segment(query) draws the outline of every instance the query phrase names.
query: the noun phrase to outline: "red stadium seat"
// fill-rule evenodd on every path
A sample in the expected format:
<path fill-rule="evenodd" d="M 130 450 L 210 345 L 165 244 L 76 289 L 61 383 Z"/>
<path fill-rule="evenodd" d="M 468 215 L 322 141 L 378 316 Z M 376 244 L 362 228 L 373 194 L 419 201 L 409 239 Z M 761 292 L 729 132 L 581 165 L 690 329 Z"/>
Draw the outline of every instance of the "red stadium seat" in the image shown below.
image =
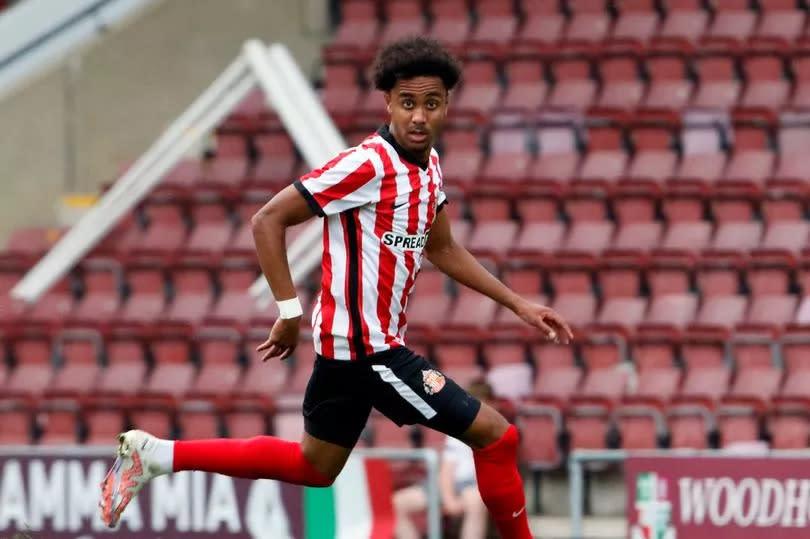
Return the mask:
<path fill-rule="evenodd" d="M 565 58 L 552 62 L 551 71 L 556 82 L 549 98 L 548 105 L 557 108 L 581 110 L 587 108 L 594 100 L 597 88 L 596 81 L 590 78 L 590 66 L 587 60 L 579 58 Z"/>
<path fill-rule="evenodd" d="M 700 250 L 708 246 L 712 231 L 711 224 L 707 222 L 675 222 L 670 225 L 666 232 L 661 246 L 665 249 L 688 250 Z"/>
<path fill-rule="evenodd" d="M 672 326 L 678 328 L 683 327 L 692 321 L 697 310 L 697 298 L 694 294 L 669 294 L 656 296 L 651 303 L 649 312 L 645 320 L 646 323 L 658 325 Z"/>
<path fill-rule="evenodd" d="M 775 108 L 787 102 L 791 88 L 789 80 L 785 76 L 783 61 L 781 57 L 774 55 L 757 55 L 745 59 L 743 63 L 743 69 L 747 82 L 746 88 L 740 102 L 741 106 L 748 107 L 758 107 Z"/>
<path fill-rule="evenodd" d="M 181 406 L 177 415 L 177 423 L 181 439 L 205 439 L 218 438 L 220 434 L 219 418 L 212 406 L 205 404 L 201 406 L 196 406 L 197 402 L 192 401 Z"/>
<path fill-rule="evenodd" d="M 639 78 L 639 66 L 635 58 L 618 56 L 604 59 L 599 64 L 599 71 L 602 82 L 602 89 L 596 104 L 601 107 L 634 108 L 639 104 L 644 94 L 645 86 Z"/>
<path fill-rule="evenodd" d="M 730 371 L 726 368 L 721 366 L 717 367 L 689 368 L 684 379 L 680 394 L 686 397 L 696 397 L 708 399 L 712 401 L 716 401 L 726 393 L 729 385 L 730 377 Z"/>
<path fill-rule="evenodd" d="M 134 269 L 127 272 L 127 278 L 130 294 L 128 299 L 119 313 L 117 321 L 121 322 L 147 324 L 155 321 L 161 314 L 165 308 L 164 289 L 164 279 L 162 271 L 158 269 L 142 268 L 144 269 Z"/>
<path fill-rule="evenodd" d="M 120 306 L 121 302 L 119 292 L 123 284 L 123 273 L 121 267 L 115 262 L 111 260 L 95 260 L 86 262 L 83 267 L 83 296 L 70 317 L 78 323 L 103 323 L 114 317 Z"/>
<path fill-rule="evenodd" d="M 799 449 L 805 449 L 810 443 L 810 423 L 806 414 L 800 413 L 784 413 L 780 414 L 776 414 L 768 419 L 767 425 L 767 429 L 771 437 L 771 448 L 776 450 Z"/>
<path fill-rule="evenodd" d="M 124 338 L 120 339 L 108 340 L 106 344 L 107 366 L 102 370 L 97 387 L 98 391 L 104 394 L 123 395 L 133 395 L 141 389 L 147 370 L 143 345 L 138 341 Z"/>
<path fill-rule="evenodd" d="M 448 320 L 449 324 L 463 327 L 472 326 L 483 328 L 489 326 L 493 321 L 498 304 L 489 298 L 481 294 L 470 289 L 464 288 L 461 291 L 455 303 L 451 309 Z"/>
<path fill-rule="evenodd" d="M 565 233 L 565 226 L 559 222 L 530 222 L 523 226 L 514 244 L 514 250 L 527 253 L 538 252 L 551 252 L 561 247 Z"/>
<path fill-rule="evenodd" d="M 32 415 L 30 409 L 22 403 L 11 400 L 0 402 L 0 445 L 28 445 L 32 443 L 33 423 Z"/>
<path fill-rule="evenodd" d="M 650 77 L 650 86 L 644 101 L 644 106 L 657 108 L 668 107 L 679 109 L 683 107 L 688 103 L 693 91 L 693 83 L 687 78 L 687 66 L 684 58 L 676 55 L 658 55 L 649 57 L 646 61 L 646 67 Z"/>
<path fill-rule="evenodd" d="M 539 403 L 538 404 L 526 403 L 520 407 L 518 423 L 521 431 L 520 444 L 520 459 L 533 469 L 547 469 L 556 467 L 561 463 L 562 455 L 558 442 L 559 437 L 563 430 L 562 414 L 557 408 Z"/>
<path fill-rule="evenodd" d="M 630 40 L 642 42 L 647 42 L 654 36 L 660 23 L 654 0 L 625 0 L 619 7 L 619 15 L 612 32 L 611 37 L 617 41 Z"/>
<path fill-rule="evenodd" d="M 571 227 L 564 246 L 565 250 L 576 252 L 598 253 L 609 247 L 614 231 L 614 225 L 609 222 L 595 222 L 580 222 L 574 223 Z"/>
<path fill-rule="evenodd" d="M 595 298 L 590 294 L 558 294 L 551 306 L 559 313 L 573 326 L 578 327 L 585 326 L 593 322 L 595 318 L 596 304 Z"/>
<path fill-rule="evenodd" d="M 802 10 L 798 9 L 797 4 L 791 0 L 760 0 L 759 5 L 763 13 L 760 24 L 755 33 L 755 37 L 784 39 L 791 41 L 800 35 L 805 25 L 805 14 Z"/>
<path fill-rule="evenodd" d="M 70 288 L 70 282 L 66 279 L 61 279 L 56 285 L 49 290 L 27 311 L 26 316 L 27 320 L 36 324 L 41 324 L 54 326 L 59 324 L 71 316 L 74 307 L 74 303 Z"/>
<path fill-rule="evenodd" d="M 507 62 L 504 69 L 509 83 L 500 103 L 501 107 L 505 109 L 534 110 L 542 106 L 548 93 L 548 87 L 543 74 L 543 66 L 539 61 L 518 59 Z"/>
<path fill-rule="evenodd" d="M 233 325 L 240 326 L 246 324 L 252 314 L 254 301 L 249 292 L 250 287 L 256 279 L 256 273 L 252 270 L 233 269 L 231 270 L 223 270 L 220 274 L 220 282 L 222 289 L 219 299 L 209 314 L 206 321 L 215 325 Z"/>
<path fill-rule="evenodd" d="M 471 24 L 468 10 L 467 3 L 461 0 L 447 0 L 449 1 L 436 2 L 431 5 L 431 9 L 434 20 L 429 32 L 429 36 L 439 41 L 446 46 L 457 47 L 463 45 L 470 35 L 471 29 Z"/>
<path fill-rule="evenodd" d="M 341 4 L 341 23 L 331 42 L 331 47 L 345 47 L 363 49 L 372 46 L 376 37 L 378 26 L 375 3 L 367 0 L 352 0 Z"/>
<path fill-rule="evenodd" d="M 297 441 L 302 438 L 304 431 L 304 418 L 299 410 L 294 412 L 283 412 L 275 414 L 273 421 L 273 427 L 274 435 L 283 439 Z"/>
<path fill-rule="evenodd" d="M 798 303 L 798 297 L 790 294 L 775 294 L 771 295 L 762 295 L 754 297 L 752 301 L 750 310 L 748 314 L 747 322 L 753 324 L 779 326 L 789 323 L 793 320 Z"/>
<path fill-rule="evenodd" d="M 569 10 L 572 12 L 572 17 L 566 30 L 565 39 L 574 42 L 586 41 L 587 42 L 598 42 L 606 38 L 611 26 L 611 19 L 603 3 L 591 0 L 570 0 L 567 2 Z"/>
<path fill-rule="evenodd" d="M 482 180 L 493 182 L 520 181 L 525 177 L 531 157 L 527 150 L 525 131 L 521 128 L 505 128 L 495 130 L 491 133 L 489 142 L 490 154 L 481 172 Z"/>
<path fill-rule="evenodd" d="M 79 428 L 78 404 L 74 401 L 68 400 L 57 400 L 53 401 L 41 401 L 38 405 L 36 412 L 36 425 L 41 434 L 37 442 L 41 445 L 74 445 L 78 442 Z"/>
<path fill-rule="evenodd" d="M 479 146 L 477 131 L 466 129 L 446 129 L 442 136 L 442 168 L 445 183 L 456 184 L 470 184 L 478 175 L 483 158 Z"/>
<path fill-rule="evenodd" d="M 166 407 L 152 407 L 145 409 L 139 409 L 133 410 L 130 414 L 130 421 L 133 427 L 147 432 L 161 438 L 172 438 L 174 429 L 173 411 Z"/>
<path fill-rule="evenodd" d="M 174 297 L 163 317 L 166 321 L 177 323 L 198 324 L 212 308 L 213 302 L 212 286 L 210 275 L 207 270 L 203 269 L 189 268 L 191 269 L 178 269 L 172 273 L 172 280 L 174 292 Z"/>
<path fill-rule="evenodd" d="M 559 3 L 554 0 L 523 0 L 522 5 L 526 18 L 515 39 L 516 44 L 521 47 L 534 48 L 539 43 L 549 44 L 557 42 L 561 38 L 565 23 L 565 17 L 559 11 Z"/>
<path fill-rule="evenodd" d="M 239 388 L 238 384 L 242 375 L 242 370 L 239 364 L 241 353 L 241 348 L 238 341 L 238 334 L 229 332 L 221 332 L 212 330 L 211 332 L 202 332 L 198 337 L 199 344 L 200 370 L 192 385 L 191 392 L 198 394 L 222 396 L 232 394 Z"/>
<path fill-rule="evenodd" d="M 792 68 L 795 78 L 795 87 L 792 99 L 790 105 L 795 108 L 806 107 L 810 102 L 810 56 L 804 55 L 797 55 L 792 60 Z"/>
<path fill-rule="evenodd" d="M 16 366 L 11 372 L 5 388 L 11 395 L 23 393 L 31 395 L 39 395 L 49 387 L 53 378 L 53 368 L 51 362 L 51 342 L 45 338 L 27 337 L 10 343 L 10 347 Z"/>
<path fill-rule="evenodd" d="M 631 222 L 620 226 L 613 243 L 613 248 L 624 250 L 630 250 L 639 249 L 644 251 L 648 251 L 661 245 L 661 240 L 663 228 L 662 223 L 658 222 Z"/>
<path fill-rule="evenodd" d="M 82 332 L 67 332 L 58 336 L 55 341 L 57 354 L 62 367 L 56 372 L 50 389 L 57 391 L 81 394 L 91 393 L 96 387 L 101 372 L 100 363 L 102 352 L 102 339 L 100 334 L 86 334 Z"/>
<path fill-rule="evenodd" d="M 632 297 L 614 297 L 606 300 L 604 303 L 597 319 L 598 324 L 623 326 L 624 327 L 633 328 L 641 323 L 645 318 L 645 314 L 647 310 L 647 302 L 644 298 Z"/>
<path fill-rule="evenodd" d="M 672 0 L 667 3 L 668 10 L 666 18 L 658 34 L 659 37 L 680 39 L 692 42 L 697 41 L 704 33 L 707 28 L 710 14 L 702 9 L 701 0 Z"/>
<path fill-rule="evenodd" d="M 476 7 L 478 22 L 473 31 L 470 40 L 473 44 L 505 44 L 513 39 L 517 27 L 517 20 L 510 4 L 494 0 L 478 0 Z"/>
<path fill-rule="evenodd" d="M 114 443 L 120 433 L 125 431 L 127 425 L 125 416 L 123 410 L 91 409 L 84 412 L 84 421 L 87 426 L 88 433 L 84 443 L 90 445 L 109 445 Z"/>
<path fill-rule="evenodd" d="M 426 29 L 426 23 L 422 9 L 422 3 L 418 0 L 395 0 L 387 3 L 386 9 L 388 18 L 388 22 L 381 32 L 380 40 L 381 44 L 411 35 L 424 34 Z"/>
<path fill-rule="evenodd" d="M 748 297 L 740 295 L 714 295 L 706 298 L 696 318 L 696 323 L 703 325 L 725 327 L 729 328 L 743 321 L 748 304 Z"/>
<path fill-rule="evenodd" d="M 296 162 L 293 143 L 289 136 L 284 133 L 269 133 L 257 136 L 254 140 L 255 147 L 260 156 L 259 161 L 249 173 L 248 183 L 255 186 L 284 186 L 295 180 L 294 173 Z"/>
<path fill-rule="evenodd" d="M 150 347 L 155 361 L 155 365 L 144 387 L 148 393 L 165 394 L 179 397 L 187 392 L 191 387 L 197 371 L 191 361 L 191 350 L 188 342 L 183 339 L 167 338 L 154 341 Z"/>
<path fill-rule="evenodd" d="M 674 406 L 667 410 L 667 421 L 670 434 L 670 447 L 674 449 L 708 449 L 708 435 L 714 424 L 713 416 L 705 408 L 698 406 Z"/>
<path fill-rule="evenodd" d="M 565 182 L 574 177 L 579 166 L 580 157 L 576 147 L 576 136 L 573 129 L 569 127 L 539 127 L 536 133 L 539 149 L 537 158 L 528 170 L 529 180 L 542 181 Z"/>
<path fill-rule="evenodd" d="M 724 250 L 735 250 L 748 251 L 758 247 L 762 236 L 763 227 L 761 223 L 757 222 L 750 222 L 744 223 L 732 222 L 730 223 L 724 223 L 718 226 L 712 245 L 713 249 Z"/>
<path fill-rule="evenodd" d="M 263 338 L 252 338 L 245 343 L 245 351 L 249 359 L 247 367 L 242 383 L 235 387 L 235 391 L 248 394 L 275 396 L 280 393 L 289 379 L 290 373 L 289 360 L 280 361 L 277 357 L 262 363 L 261 358 L 265 352 L 260 352 L 255 349 L 266 340 Z"/>
<path fill-rule="evenodd" d="M 501 91 L 497 81 L 496 65 L 489 61 L 482 60 L 469 62 L 464 67 L 464 81 L 454 100 L 454 107 L 461 111 L 470 112 L 487 113 L 493 109 L 500 97 Z"/>
<path fill-rule="evenodd" d="M 715 15 L 706 35 L 710 38 L 716 38 L 740 41 L 744 41 L 754 32 L 758 19 L 757 12 L 748 8 L 751 6 L 747 0 L 718 0 L 713 3 Z"/>
<path fill-rule="evenodd" d="M 224 207 L 219 204 L 202 204 L 193 206 L 192 215 L 195 225 L 184 248 L 186 256 L 195 256 L 210 259 L 222 255 L 231 237 L 233 230 Z"/>

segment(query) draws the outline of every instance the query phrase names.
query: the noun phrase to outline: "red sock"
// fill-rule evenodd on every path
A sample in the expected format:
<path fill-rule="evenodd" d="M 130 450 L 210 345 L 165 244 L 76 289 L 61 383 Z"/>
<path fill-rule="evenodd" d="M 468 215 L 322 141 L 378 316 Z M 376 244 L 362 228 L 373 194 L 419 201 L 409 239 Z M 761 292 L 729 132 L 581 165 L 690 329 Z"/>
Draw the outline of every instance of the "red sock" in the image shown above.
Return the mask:
<path fill-rule="evenodd" d="M 194 470 L 210 472 L 251 479 L 273 479 L 291 483 L 310 486 L 323 487 L 331 485 L 333 481 L 314 468 L 302 453 L 300 443 L 269 436 L 258 436 L 247 439 L 221 439 L 178 441 L 174 442 L 173 463 L 173 471 Z"/>
<path fill-rule="evenodd" d="M 474 450 L 474 457 L 478 487 L 483 500 L 491 515 L 502 538 L 507 539 L 532 539 L 526 512 L 524 490 L 517 466 L 518 433 L 514 425 L 511 425 L 500 439 L 485 448 Z"/>

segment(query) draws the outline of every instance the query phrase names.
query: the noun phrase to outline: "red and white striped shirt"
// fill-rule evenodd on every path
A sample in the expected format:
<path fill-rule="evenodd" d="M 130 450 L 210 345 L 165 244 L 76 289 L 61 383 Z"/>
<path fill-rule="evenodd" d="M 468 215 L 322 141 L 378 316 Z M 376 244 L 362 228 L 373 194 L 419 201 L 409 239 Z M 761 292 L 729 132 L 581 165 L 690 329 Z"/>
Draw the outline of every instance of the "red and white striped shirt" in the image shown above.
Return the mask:
<path fill-rule="evenodd" d="M 442 190 L 442 178 L 438 155 L 433 149 L 427 164 L 421 167 L 399 146 L 385 126 L 356 146 L 340 154 L 322 167 L 302 177 L 295 185 L 317 215 L 324 217 L 322 276 L 321 290 L 312 317 L 315 351 L 323 357 L 345 360 L 358 359 L 402 345 L 407 327 L 405 309 L 422 262 L 423 250 L 431 227 L 446 198 Z"/>

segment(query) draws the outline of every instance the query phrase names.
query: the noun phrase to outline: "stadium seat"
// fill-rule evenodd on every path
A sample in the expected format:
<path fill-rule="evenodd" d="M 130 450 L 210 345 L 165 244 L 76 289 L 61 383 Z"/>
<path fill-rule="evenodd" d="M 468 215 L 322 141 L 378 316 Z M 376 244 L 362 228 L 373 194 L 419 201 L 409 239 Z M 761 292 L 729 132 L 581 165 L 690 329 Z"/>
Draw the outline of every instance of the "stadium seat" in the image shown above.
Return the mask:
<path fill-rule="evenodd" d="M 625 0 L 619 7 L 619 14 L 614 26 L 611 36 L 614 41 L 621 42 L 626 40 L 646 43 L 654 36 L 660 23 L 660 19 L 656 9 L 655 0 Z"/>
<path fill-rule="evenodd" d="M 248 186 L 280 187 L 288 184 L 295 180 L 294 173 L 296 162 L 295 151 L 292 140 L 286 133 L 267 133 L 255 137 L 254 144 L 260 160 L 248 174 Z"/>
<path fill-rule="evenodd" d="M 543 65 L 537 60 L 515 59 L 506 63 L 504 68 L 508 85 L 499 104 L 501 108 L 507 110 L 525 110 L 530 111 L 538 109 L 545 101 L 548 91 L 548 86 L 544 78 Z"/>
<path fill-rule="evenodd" d="M 502 2 L 498 0 L 479 0 L 475 7 L 478 21 L 470 37 L 471 45 L 490 45 L 495 44 L 502 45 L 511 41 L 516 31 L 518 21 L 513 11 L 511 4 Z"/>
<path fill-rule="evenodd" d="M 644 106 L 654 108 L 672 108 L 679 109 L 684 107 L 688 103 L 693 92 L 693 83 L 687 76 L 687 65 L 683 57 L 676 55 L 652 55 L 646 59 L 646 69 L 649 74 L 650 80 L 649 88 L 643 102 Z"/>
<path fill-rule="evenodd" d="M 613 125 L 601 126 L 590 126 L 587 130 L 587 140 L 588 152 L 583 161 L 579 174 L 580 180 L 591 181 L 613 181 L 624 175 L 628 162 L 628 155 L 624 150 L 625 142 L 621 128 Z"/>
<path fill-rule="evenodd" d="M 90 445 L 109 445 L 114 443 L 120 433 L 125 431 L 127 426 L 125 415 L 121 409 L 101 409 L 95 408 L 84 411 L 84 423 L 87 429 L 87 436 L 83 443 Z"/>
<path fill-rule="evenodd" d="M 758 222 L 747 222 L 745 223 L 735 222 L 720 224 L 717 229 L 712 244 L 713 248 L 719 250 L 730 250 L 749 251 L 759 246 L 763 230 L 762 224 Z"/>
<path fill-rule="evenodd" d="M 785 68 L 782 57 L 775 55 L 757 55 L 744 59 L 742 67 L 746 81 L 746 87 L 739 104 L 744 107 L 753 107 L 776 108 L 787 102 L 791 88 L 790 82 L 785 76 Z"/>
<path fill-rule="evenodd" d="M 516 252 L 529 253 L 551 252 L 561 247 L 566 230 L 564 224 L 559 222 L 529 222 L 524 225 L 521 230 L 514 243 L 514 249 Z"/>
<path fill-rule="evenodd" d="M 191 362 L 191 350 L 190 343 L 182 338 L 167 337 L 157 339 L 150 344 L 151 353 L 155 364 L 143 389 L 150 394 L 165 394 L 179 397 L 186 393 L 191 388 L 196 372 L 195 366 Z"/>
<path fill-rule="evenodd" d="M 661 246 L 663 249 L 684 250 L 699 250 L 708 247 L 712 231 L 711 223 L 695 221 L 697 222 L 674 222 L 668 227 L 663 239 Z"/>
<path fill-rule="evenodd" d="M 562 58 L 551 63 L 551 70 L 555 83 L 547 104 L 552 107 L 563 109 L 583 110 L 593 102 L 596 95 L 597 87 L 596 82 L 590 76 L 590 64 L 587 59 L 577 58 Z"/>
<path fill-rule="evenodd" d="M 147 366 L 143 344 L 139 341 L 128 338 L 107 339 L 105 344 L 106 352 L 106 365 L 99 378 L 97 388 L 98 392 L 109 395 L 132 395 L 140 390 L 147 372 Z"/>
<path fill-rule="evenodd" d="M 26 394 L 34 396 L 41 395 L 52 383 L 53 375 L 51 342 L 45 337 L 35 337 L 31 336 L 10 342 L 10 349 L 16 365 L 9 376 L 5 389 L 10 395 L 19 394 Z"/>
<path fill-rule="evenodd" d="M 613 236 L 615 227 L 612 223 L 606 221 L 600 222 L 579 222 L 575 223 L 571 226 L 563 248 L 568 251 L 597 254 L 609 247 Z"/>
<path fill-rule="evenodd" d="M 172 272 L 173 298 L 162 318 L 163 320 L 173 323 L 183 323 L 195 325 L 202 321 L 211 309 L 213 304 L 213 298 L 211 278 L 209 272 L 202 268 L 179 268 Z"/>
<path fill-rule="evenodd" d="M 122 323 L 149 324 L 157 320 L 165 309 L 164 286 L 163 272 L 159 269 L 146 267 L 144 268 L 133 268 L 127 272 L 127 281 L 130 293 L 128 298 L 115 321 Z"/>
<path fill-rule="evenodd" d="M 552 308 L 560 314 L 574 327 L 583 327 L 588 325 L 594 321 L 596 313 L 596 299 L 589 293 L 581 294 L 572 293 L 568 294 L 558 294 L 555 298 L 552 304 Z"/>
<path fill-rule="evenodd" d="M 613 248 L 621 250 L 636 250 L 649 251 L 661 245 L 661 240 L 663 233 L 663 226 L 661 222 L 632 222 L 620 226 L 613 243 Z"/>
<path fill-rule="evenodd" d="M 647 308 L 647 303 L 646 299 L 637 297 L 614 297 L 606 300 L 603 305 L 596 320 L 597 324 L 608 325 L 614 325 L 632 329 L 644 321 Z"/>
<path fill-rule="evenodd" d="M 567 4 L 572 16 L 566 29 L 565 40 L 572 42 L 599 42 L 606 38 L 611 26 L 611 18 L 603 2 L 590 0 L 569 0 Z"/>
<path fill-rule="evenodd" d="M 329 45 L 336 48 L 343 47 L 354 49 L 364 49 L 372 46 L 377 35 L 378 25 L 375 2 L 364 0 L 353 0 L 341 3 L 341 22 Z"/>
<path fill-rule="evenodd" d="M 746 321 L 751 324 L 773 326 L 777 328 L 792 321 L 798 305 L 798 297 L 790 294 L 770 294 L 757 296 L 752 299 L 750 310 Z"/>
<path fill-rule="evenodd" d="M 714 428 L 714 419 L 708 410 L 699 406 L 675 406 L 667 409 L 667 422 L 670 435 L 670 447 L 674 449 L 705 449 L 709 448 L 708 438 L 710 433 Z"/>
<path fill-rule="evenodd" d="M 187 229 L 182 209 L 174 204 L 150 203 L 143 210 L 144 216 L 148 222 L 147 228 L 139 233 L 134 242 L 130 254 L 138 259 L 153 260 L 161 262 L 172 259 L 181 249 L 186 240 Z"/>
<path fill-rule="evenodd" d="M 418 0 L 395 0 L 387 3 L 386 7 L 387 15 L 387 25 L 381 30 L 380 42 L 384 43 L 388 42 L 411 35 L 424 34 L 426 29 L 426 23 L 422 9 L 422 3 Z"/>
<path fill-rule="evenodd" d="M 37 442 L 41 445 L 75 445 L 79 440 L 79 408 L 77 402 L 69 400 L 56 400 L 52 401 L 42 401 L 38 403 L 35 417 L 37 430 L 41 433 Z"/>
<path fill-rule="evenodd" d="M 444 45 L 453 48 L 458 48 L 466 42 L 471 32 L 471 23 L 467 3 L 461 0 L 450 0 L 431 3 L 431 11 L 434 21 L 429 31 L 429 36 L 437 40 Z"/>
<path fill-rule="evenodd" d="M 750 3 L 746 0 L 717 0 L 712 4 L 715 12 L 712 22 L 706 34 L 707 38 L 715 38 L 743 42 L 752 34 L 758 21 L 758 15 L 756 11 L 750 9 Z"/>
<path fill-rule="evenodd" d="M 484 60 L 467 62 L 464 66 L 464 79 L 463 86 L 458 90 L 457 95 L 454 99 L 454 106 L 458 111 L 485 114 L 489 113 L 497 103 L 501 94 L 501 90 L 497 80 L 498 75 L 496 69 L 496 65 L 492 62 Z"/>
<path fill-rule="evenodd" d="M 559 3 L 554 0 L 523 0 L 522 5 L 526 19 L 515 37 L 515 43 L 520 49 L 536 50 L 537 44 L 553 44 L 560 40 L 565 26 L 565 18 L 559 10 Z"/>
<path fill-rule="evenodd" d="M 696 324 L 730 328 L 739 323 L 743 322 L 748 305 L 748 297 L 741 295 L 713 295 L 705 299 L 695 320 Z"/>
<path fill-rule="evenodd" d="M 759 5 L 762 12 L 761 22 L 755 32 L 755 37 L 785 39 L 791 41 L 798 37 L 801 33 L 806 21 L 805 13 L 791 0 L 760 0 Z"/>
<path fill-rule="evenodd" d="M 165 406 L 149 406 L 151 407 L 135 409 L 130 412 L 130 422 L 133 428 L 146 431 L 158 437 L 165 438 L 173 438 L 175 429 L 173 416 L 174 414 L 173 410 Z"/>
<path fill-rule="evenodd" d="M 241 387 L 238 384 L 243 373 L 239 363 L 242 353 L 239 341 L 240 337 L 234 330 L 203 330 L 197 335 L 200 369 L 194 381 L 190 391 L 196 395 L 223 396 L 231 394 Z"/>
<path fill-rule="evenodd" d="M 247 323 L 252 313 L 253 298 L 249 295 L 249 288 L 255 281 L 257 276 L 255 270 L 234 268 L 235 269 L 223 269 L 219 275 L 219 282 L 222 289 L 218 300 L 206 318 L 204 323 L 219 326 L 235 326 L 240 327 Z"/>
<path fill-rule="evenodd" d="M 99 324 L 107 322 L 115 316 L 121 304 L 120 292 L 123 285 L 123 271 L 119 264 L 112 260 L 92 260 L 84 262 L 83 269 L 83 295 L 71 314 L 71 319 L 78 324 Z"/>
<path fill-rule="evenodd" d="M 261 410 L 232 410 L 223 414 L 223 420 L 226 434 L 232 438 L 245 438 L 267 434 L 268 430 L 267 416 Z"/>
<path fill-rule="evenodd" d="M 551 126 L 539 126 L 535 134 L 538 146 L 538 156 L 530 166 L 528 173 L 529 180 L 536 182 L 566 182 L 576 175 L 580 162 L 580 156 L 577 149 L 577 141 L 576 134 L 572 126 L 555 127 Z"/>
<path fill-rule="evenodd" d="M 302 437 L 304 432 L 304 418 L 299 410 L 294 412 L 281 412 L 274 415 L 273 420 L 273 431 L 274 435 L 285 440 L 299 441 Z"/>
<path fill-rule="evenodd" d="M 57 360 L 61 366 L 54 376 L 49 390 L 79 394 L 87 394 L 93 392 L 97 385 L 101 370 L 100 366 L 103 344 L 101 334 L 81 332 L 65 332 L 57 336 L 55 343 Z"/>
<path fill-rule="evenodd" d="M 770 434 L 770 444 L 771 448 L 776 450 L 805 449 L 810 441 L 810 426 L 807 415 L 803 413 L 777 413 L 768 419 L 767 424 L 767 429 Z"/>
<path fill-rule="evenodd" d="M 369 418 L 369 422 L 373 435 L 374 446 L 379 447 L 402 449 L 414 448 L 414 444 L 412 440 L 410 426 L 404 426 L 400 427 L 380 413 L 372 412 Z"/>
<path fill-rule="evenodd" d="M 797 55 L 792 60 L 792 71 L 794 75 L 794 82 L 795 86 L 790 106 L 795 108 L 806 107 L 810 102 L 810 56 L 804 55 Z"/>
<path fill-rule="evenodd" d="M 469 326 L 484 328 L 490 325 L 493 321 L 498 304 L 489 298 L 479 293 L 465 287 L 460 291 L 459 295 L 451 309 L 447 322 L 452 326 L 471 327 Z"/>
<path fill-rule="evenodd" d="M 667 15 L 657 37 L 665 38 L 678 39 L 694 43 L 703 35 L 707 28 L 709 20 L 709 13 L 702 9 L 701 0 L 670 0 L 667 4 Z"/>
<path fill-rule="evenodd" d="M 639 66 L 635 57 L 617 56 L 604 59 L 599 62 L 599 72 L 602 83 L 602 88 L 597 101 L 597 106 L 611 108 L 632 109 L 639 105 L 644 93 L 645 87 L 639 77 Z"/>
<path fill-rule="evenodd" d="M 276 396 L 282 391 L 289 380 L 290 375 L 289 360 L 281 361 L 277 358 L 262 362 L 261 358 L 266 351 L 259 351 L 255 349 L 267 339 L 254 334 L 245 344 L 245 352 L 248 358 L 248 363 L 242 383 L 235 387 L 236 391 L 245 394 Z M 298 350 L 295 357 L 302 351 Z"/>
<path fill-rule="evenodd" d="M 178 411 L 177 418 L 177 425 L 181 439 L 208 439 L 220 437 L 220 429 L 219 418 L 213 407 L 210 403 L 200 403 L 197 401 L 189 401 L 181 405 Z"/>
<path fill-rule="evenodd" d="M 673 131 L 667 128 L 647 127 L 641 127 L 633 128 L 630 134 L 630 140 L 634 148 L 634 156 L 627 172 L 627 177 L 631 179 L 649 181 L 660 183 L 674 174 L 677 161 L 677 155 L 673 149 L 675 137 Z"/>
<path fill-rule="evenodd" d="M 70 281 L 66 278 L 60 280 L 42 296 L 37 301 L 26 313 L 26 318 L 28 321 L 38 325 L 57 326 L 62 323 L 72 315 L 74 304 Z"/>
<path fill-rule="evenodd" d="M 220 204 L 198 204 L 192 208 L 192 218 L 195 224 L 184 248 L 185 257 L 198 257 L 204 260 L 211 260 L 222 256 L 233 232 L 233 228 L 228 218 L 225 207 Z"/>
<path fill-rule="evenodd" d="M 518 422 L 521 432 L 519 452 L 521 462 L 525 462 L 531 469 L 548 469 L 557 467 L 561 463 L 562 455 L 558 441 L 563 431 L 563 423 L 562 414 L 557 408 L 540 403 L 534 404 L 529 402 L 522 405 L 519 409 Z"/>
<path fill-rule="evenodd" d="M 526 134 L 524 128 L 505 128 L 492 131 L 489 138 L 489 149 L 490 153 L 481 172 L 481 180 L 489 182 L 514 182 L 522 180 L 526 175 L 527 169 L 530 163 L 531 157 L 527 150 Z"/>
<path fill-rule="evenodd" d="M 519 230 L 519 226 L 517 222 L 506 220 L 490 220 L 479 223 L 475 226 L 467 244 L 468 249 L 472 252 L 480 255 L 493 254 L 502 254 L 511 249 Z"/>
<path fill-rule="evenodd" d="M 665 294 L 654 297 L 651 303 L 649 311 L 645 319 L 645 323 L 655 325 L 671 326 L 677 328 L 682 328 L 693 320 L 697 309 L 697 296 L 687 293 L 685 294 Z"/>
<path fill-rule="evenodd" d="M 479 146 L 479 135 L 476 130 L 466 129 L 446 129 L 442 136 L 442 150 L 441 154 L 443 177 L 445 184 L 470 184 L 478 175 L 483 158 Z"/>
<path fill-rule="evenodd" d="M 31 410 L 22 403 L 12 400 L 0 401 L 0 445 L 28 445 L 32 443 L 33 425 Z"/>

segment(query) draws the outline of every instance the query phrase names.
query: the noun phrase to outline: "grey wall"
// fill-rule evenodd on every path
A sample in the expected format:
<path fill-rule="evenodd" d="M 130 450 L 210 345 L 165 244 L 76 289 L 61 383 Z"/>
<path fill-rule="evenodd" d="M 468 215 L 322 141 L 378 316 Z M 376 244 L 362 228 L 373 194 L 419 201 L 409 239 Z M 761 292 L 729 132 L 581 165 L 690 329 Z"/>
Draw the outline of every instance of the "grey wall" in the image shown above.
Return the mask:
<path fill-rule="evenodd" d="M 287 44 L 308 75 L 317 73 L 320 47 L 326 36 L 326 0 L 162 0 L 125 26 L 20 90 L 0 103 L 0 243 L 4 243 L 14 226 L 56 224 L 60 197 L 65 191 L 96 192 L 100 184 L 115 178 L 124 163 L 131 162 L 143 152 L 167 124 L 188 106 L 239 52 L 242 42 L 249 37 Z"/>

